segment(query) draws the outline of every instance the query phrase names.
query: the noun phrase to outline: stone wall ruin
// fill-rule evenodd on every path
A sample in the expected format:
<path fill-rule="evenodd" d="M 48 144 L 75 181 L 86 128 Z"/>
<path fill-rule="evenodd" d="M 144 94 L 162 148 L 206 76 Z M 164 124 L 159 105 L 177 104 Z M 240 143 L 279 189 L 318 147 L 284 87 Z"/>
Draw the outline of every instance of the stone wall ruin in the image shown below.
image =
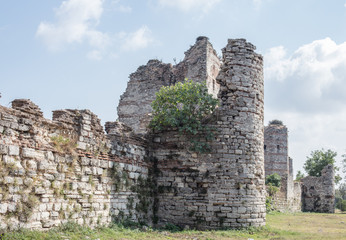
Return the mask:
<path fill-rule="evenodd" d="M 292 160 L 288 155 L 288 130 L 286 126 L 282 124 L 272 123 L 264 128 L 264 144 L 265 172 L 266 176 L 276 173 L 281 176 L 281 187 L 274 197 L 274 206 L 276 210 L 283 211 L 289 211 L 293 212 L 302 211 L 321 212 L 330 213 L 334 212 L 334 201 L 335 197 L 334 190 L 334 175 L 333 168 L 327 166 L 322 172 L 322 177 L 313 177 L 309 176 L 303 179 L 299 182 L 294 181 L 293 176 L 293 165 Z"/>
<path fill-rule="evenodd" d="M 119 121 L 106 123 L 104 131 L 97 116 L 88 110 L 58 110 L 53 112 L 53 120 L 45 119 L 38 106 L 26 99 L 13 100 L 11 108 L 0 106 L 0 228 L 14 229 L 20 227 L 35 229 L 47 229 L 69 221 L 95 226 L 99 224 L 107 224 L 114 220 L 131 220 L 155 226 L 161 226 L 171 223 L 184 227 L 203 229 L 235 228 L 253 226 L 257 227 L 265 225 L 265 168 L 264 155 L 286 180 L 291 178 L 292 168 L 287 155 L 287 128 L 274 129 L 273 146 L 267 145 L 266 150 L 275 149 L 280 141 L 282 153 L 279 162 L 265 153 L 264 143 L 267 139 L 263 124 L 263 57 L 255 52 L 255 47 L 244 39 L 229 39 L 226 47 L 222 50 L 223 56 L 221 61 L 206 37 L 199 37 L 196 42 L 186 53 L 183 61 L 173 66 L 156 60 L 151 60 L 131 75 L 126 91 L 121 97 L 118 108 Z M 148 132 L 147 125 L 150 121 L 151 103 L 160 87 L 183 81 L 186 77 L 198 82 L 206 82 L 209 92 L 220 100 L 220 105 L 207 124 L 214 129 L 214 138 L 208 142 L 212 149 L 210 153 L 203 154 L 190 151 L 188 138 L 173 129 L 161 132 Z M 299 184 L 288 194 L 290 184 L 286 183 L 283 200 L 299 195 Z M 333 188 L 329 180 L 316 180 L 323 183 L 329 189 Z M 330 194 L 325 194 L 324 200 L 328 201 Z M 310 190 L 307 195 L 315 199 Z"/>
<path fill-rule="evenodd" d="M 119 126 L 113 124 L 106 136 L 97 116 L 87 110 L 64 110 L 54 111 L 52 121 L 43 118 L 42 113 L 37 106 L 29 100 L 21 99 L 12 102 L 12 108 L 7 108 L 0 106 L 0 182 L 1 187 L 0 198 L 0 228 L 5 229 L 27 228 L 34 229 L 42 229 L 57 226 L 68 221 L 73 221 L 91 226 L 110 223 L 113 219 L 124 218 L 151 223 L 151 212 L 152 201 L 148 185 L 150 181 L 148 174 L 150 164 L 145 161 L 145 142 L 140 141 L 134 136 L 119 136 L 118 132 Z"/>
<path fill-rule="evenodd" d="M 293 176 L 293 164 L 292 160 L 288 155 L 288 130 L 286 126 L 280 123 L 271 122 L 268 126 L 265 126 L 264 131 L 264 148 L 265 168 L 265 172 L 266 176 L 276 173 L 281 176 L 281 185 L 280 190 L 274 197 L 274 204 L 276 209 L 282 211 L 300 211 L 301 205 L 300 183 L 294 183 Z"/>
<path fill-rule="evenodd" d="M 330 213 L 334 213 L 335 192 L 334 173 L 334 169 L 332 165 L 327 165 L 322 171 L 321 176 L 319 177 L 308 176 L 302 179 L 302 211 Z"/>
<path fill-rule="evenodd" d="M 118 109 L 120 122 L 106 122 L 106 135 L 97 116 L 87 110 L 59 110 L 53 112 L 53 120 L 44 119 L 38 107 L 29 100 L 13 100 L 12 108 L 0 107 L 0 155 L 2 167 L 0 182 L 2 191 L 0 195 L 0 220 L 2 228 L 15 228 L 20 227 L 36 229 L 49 228 L 71 220 L 92 226 L 109 223 L 113 219 L 128 219 L 158 226 L 168 223 L 204 229 L 214 229 L 225 227 L 261 226 L 265 224 L 265 205 L 263 139 L 263 80 L 262 57 L 254 52 L 255 47 L 243 39 L 229 40 L 227 45 L 223 50 L 223 65 L 206 37 L 198 37 L 195 45 L 186 52 L 183 61 L 174 66 L 151 60 L 131 75 L 127 90 L 122 96 Z M 213 149 L 211 153 L 205 154 L 193 153 L 183 146 L 187 139 L 173 130 L 152 135 L 142 135 L 146 132 L 146 126 L 150 119 L 150 103 L 155 98 L 155 93 L 161 86 L 183 81 L 185 77 L 200 82 L 206 81 L 210 93 L 220 98 L 221 105 L 208 124 L 215 127 L 215 137 L 210 143 Z"/>

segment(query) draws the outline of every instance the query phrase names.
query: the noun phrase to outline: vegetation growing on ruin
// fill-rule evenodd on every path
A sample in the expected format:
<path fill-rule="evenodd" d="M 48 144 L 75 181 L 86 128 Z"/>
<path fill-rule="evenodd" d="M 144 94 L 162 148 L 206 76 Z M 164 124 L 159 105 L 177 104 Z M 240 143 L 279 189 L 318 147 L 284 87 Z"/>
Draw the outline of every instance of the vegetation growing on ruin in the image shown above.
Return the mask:
<path fill-rule="evenodd" d="M 206 124 L 206 120 L 215 110 L 218 104 L 218 100 L 213 98 L 211 94 L 208 94 L 208 90 L 205 83 L 197 83 L 187 79 L 182 83 L 180 82 L 172 86 L 164 86 L 156 94 L 156 99 L 152 102 L 153 114 L 153 118 L 150 124 L 150 127 L 155 130 L 161 130 L 169 128 L 177 128 L 180 134 L 183 134 L 188 136 L 192 145 L 191 150 L 198 152 L 206 152 L 210 150 L 210 146 L 205 142 L 211 139 L 213 135 L 211 127 Z"/>
<path fill-rule="evenodd" d="M 266 178 L 266 182 L 265 180 L 267 194 L 266 199 L 266 211 L 269 212 L 273 211 L 275 210 L 275 206 L 273 205 L 274 201 L 273 202 L 275 194 L 278 192 L 281 185 L 281 176 L 276 173 L 273 174 L 269 175 Z"/>
<path fill-rule="evenodd" d="M 318 150 L 312 151 L 310 155 L 307 159 L 304 165 L 304 168 L 306 172 L 307 172 L 309 176 L 313 176 L 320 177 L 322 173 L 323 168 L 329 164 L 333 166 L 335 172 L 339 170 L 339 168 L 334 164 L 336 164 L 336 160 L 335 159 L 337 155 L 337 153 L 336 152 L 329 149 L 328 150 L 320 149 L 322 150 Z M 335 175 L 335 183 L 337 184 L 341 179 L 340 175 L 336 174 Z"/>
<path fill-rule="evenodd" d="M 271 121 L 269 121 L 269 125 L 283 125 L 283 122 L 280 120 L 275 119 Z"/>
<path fill-rule="evenodd" d="M 60 135 L 56 136 L 53 136 L 50 138 L 52 142 L 53 145 L 57 151 L 57 152 L 62 153 L 70 153 L 74 154 L 77 146 L 75 141 L 74 141 L 69 138 L 64 137 Z"/>

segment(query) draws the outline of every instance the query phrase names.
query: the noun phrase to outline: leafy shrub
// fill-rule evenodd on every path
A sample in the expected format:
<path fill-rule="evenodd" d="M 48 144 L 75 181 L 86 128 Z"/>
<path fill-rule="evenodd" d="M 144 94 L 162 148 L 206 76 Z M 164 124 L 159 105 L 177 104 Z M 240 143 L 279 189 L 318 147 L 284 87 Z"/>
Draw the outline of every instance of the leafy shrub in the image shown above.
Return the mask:
<path fill-rule="evenodd" d="M 266 178 L 265 184 L 267 185 L 271 184 L 271 185 L 279 188 L 281 185 L 281 176 L 276 173 L 270 175 L 269 174 Z"/>
<path fill-rule="evenodd" d="M 205 119 L 212 114 L 218 104 L 218 100 L 213 98 L 211 94 L 209 94 L 205 83 L 203 84 L 194 82 L 186 79 L 184 83 L 180 82 L 172 86 L 163 86 L 156 94 L 156 99 L 152 102 L 153 114 L 153 118 L 149 126 L 155 130 L 162 130 L 168 128 L 177 128 L 180 134 L 184 134 L 188 136 L 192 145 L 191 150 L 198 152 L 205 152 L 210 150 L 208 144 L 201 139 L 210 140 L 213 136 L 212 129 L 205 124 L 204 123 Z"/>
<path fill-rule="evenodd" d="M 267 194 L 266 201 L 266 211 L 269 212 L 273 211 L 275 210 L 274 201 L 274 195 L 278 192 L 281 185 L 281 176 L 276 173 L 269 175 L 266 178 L 266 183 L 265 181 Z"/>

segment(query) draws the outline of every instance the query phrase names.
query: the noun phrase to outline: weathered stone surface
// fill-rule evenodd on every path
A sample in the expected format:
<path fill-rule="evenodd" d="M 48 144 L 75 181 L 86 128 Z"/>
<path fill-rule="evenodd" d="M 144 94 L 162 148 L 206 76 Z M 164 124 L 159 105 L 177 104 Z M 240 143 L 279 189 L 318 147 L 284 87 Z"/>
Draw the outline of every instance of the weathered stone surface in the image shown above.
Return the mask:
<path fill-rule="evenodd" d="M 146 152 L 143 146 L 145 141 L 137 146 L 138 141 L 136 136 L 132 135 L 122 141 L 122 153 L 118 153 L 118 142 L 112 143 L 105 134 L 96 115 L 87 110 L 60 110 L 54 112 L 53 121 L 41 118 L 33 104 L 28 107 L 19 105 L 20 101 L 13 101 L 17 103 L 15 110 L 0 106 L 0 125 L 4 133 L 0 139 L 0 159 L 2 163 L 1 174 L 5 176 L 3 180 L 2 194 L 0 194 L 0 219 L 8 219 L 0 225 L 6 227 L 9 223 L 15 227 L 22 227 L 35 229 L 50 228 L 65 222 L 68 217 L 82 224 L 86 221 L 91 226 L 110 223 L 111 215 L 119 214 L 122 208 L 124 217 L 131 215 L 134 220 L 141 220 L 150 223 L 152 214 L 149 212 L 152 200 L 147 197 L 146 210 L 135 210 L 136 204 L 141 203 L 138 193 L 134 191 L 140 174 L 143 180 L 148 178 L 148 165 L 143 162 Z M 26 201 L 33 205 L 30 219 L 26 219 L 21 212 Z M 78 151 L 75 144 L 81 136 L 85 147 L 84 151 Z M 110 205 L 111 199 L 122 200 Z M 27 128 L 20 128 L 20 124 L 28 124 Z M 19 213 L 10 218 L 6 215 L 15 213 Z M 147 187 L 142 185 L 146 182 L 141 182 L 142 190 Z M 24 129 L 35 129 L 26 133 Z M 111 155 L 109 151 L 113 151 L 117 154 Z M 120 158 L 123 152 L 126 157 Z M 132 207 L 128 204 L 133 201 Z"/>
<path fill-rule="evenodd" d="M 136 221 L 144 221 L 150 225 L 163 225 L 168 222 L 190 228 L 215 229 L 226 227 L 235 228 L 253 226 L 261 226 L 265 224 L 264 156 L 263 149 L 263 80 L 262 57 L 255 52 L 255 47 L 243 39 L 231 39 L 223 50 L 222 67 L 220 60 L 206 37 L 199 37 L 196 42 L 186 53 L 183 61 L 174 66 L 155 60 L 151 60 L 131 75 L 127 90 L 122 96 L 118 109 L 120 122 L 107 122 L 104 131 L 97 116 L 88 110 L 58 110 L 53 112 L 53 120 L 44 119 L 38 107 L 29 100 L 15 100 L 12 108 L 0 107 L 0 161 L 4 163 L 2 171 L 7 193 L 1 194 L 0 219 L 8 219 L 17 227 L 22 226 L 35 229 L 50 228 L 72 219 L 81 224 L 87 224 L 92 227 L 99 223 L 103 224 L 110 223 L 113 217 L 119 218 L 123 217 Z M 155 92 L 162 86 L 182 81 L 187 77 L 198 82 L 206 82 L 210 93 L 218 97 L 221 103 L 215 114 L 207 124 L 214 129 L 215 137 L 209 141 L 212 151 L 206 155 L 189 151 L 189 139 L 173 130 L 146 136 L 146 126 L 150 119 L 150 103 L 154 100 Z M 15 212 L 20 213 L 23 204 L 27 202 L 34 205 L 30 219 L 26 219 L 20 214 L 7 218 Z M 333 189 L 328 179 L 324 181 L 328 190 Z M 7 227 L 10 223 L 0 221 L 1 226 Z"/>
<path fill-rule="evenodd" d="M 265 224 L 264 156 L 263 149 L 263 84 L 262 57 L 254 52 L 254 46 L 242 39 L 229 40 L 228 45 L 223 50 L 223 63 L 217 79 L 220 89 L 218 96 L 221 101 L 221 105 L 216 114 L 218 120 L 214 119 L 208 124 L 215 129 L 215 140 L 208 142 L 213 150 L 208 154 L 198 154 L 189 152 L 189 140 L 175 131 L 159 133 L 153 136 L 153 156 L 157 161 L 157 167 L 160 172 L 157 179 L 158 191 L 158 215 L 160 225 L 170 222 L 178 225 L 194 227 L 204 229 L 216 229 L 222 227 L 232 227 L 261 226 Z M 233 46 L 237 46 L 239 50 L 234 50 Z M 160 141 L 154 140 L 160 137 Z M 256 218 L 251 217 L 252 213 Z"/>
<path fill-rule="evenodd" d="M 334 213 L 335 192 L 334 173 L 334 169 L 332 165 L 328 165 L 322 170 L 321 177 L 317 177 L 309 176 L 302 179 L 302 210 L 312 212 Z"/>

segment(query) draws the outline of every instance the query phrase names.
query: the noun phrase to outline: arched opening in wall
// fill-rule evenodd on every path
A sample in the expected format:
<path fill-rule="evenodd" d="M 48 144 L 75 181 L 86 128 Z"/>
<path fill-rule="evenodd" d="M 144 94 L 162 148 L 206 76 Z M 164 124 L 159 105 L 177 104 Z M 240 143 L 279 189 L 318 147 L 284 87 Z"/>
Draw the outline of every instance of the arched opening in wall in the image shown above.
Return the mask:
<path fill-rule="evenodd" d="M 265 144 L 264 146 L 264 151 L 268 150 L 267 149 L 267 146 Z"/>
<path fill-rule="evenodd" d="M 279 154 L 280 150 L 280 145 L 277 145 L 277 151 Z"/>

